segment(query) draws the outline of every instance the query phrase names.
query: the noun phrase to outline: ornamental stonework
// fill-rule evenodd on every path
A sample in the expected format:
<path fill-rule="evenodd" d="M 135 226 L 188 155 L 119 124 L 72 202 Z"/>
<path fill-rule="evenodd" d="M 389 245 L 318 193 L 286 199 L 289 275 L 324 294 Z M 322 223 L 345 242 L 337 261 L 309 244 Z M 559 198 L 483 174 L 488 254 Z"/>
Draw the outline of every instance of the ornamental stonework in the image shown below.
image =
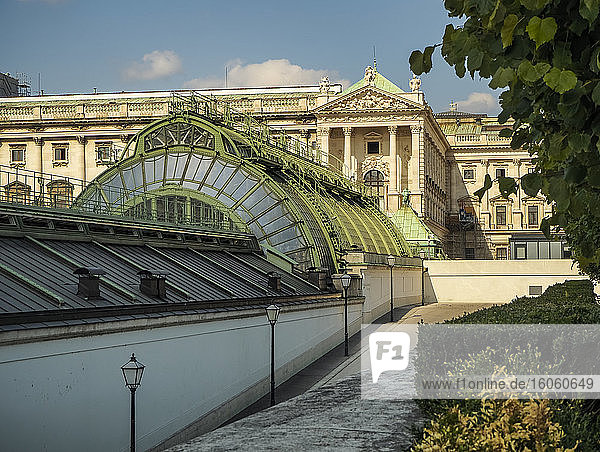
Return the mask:
<path fill-rule="evenodd" d="M 389 179 L 389 167 L 388 163 L 384 161 L 384 157 L 381 155 L 373 155 L 365 158 L 361 165 L 362 175 L 371 170 L 376 170 L 381 171 L 384 175 L 386 179 Z"/>
<path fill-rule="evenodd" d="M 361 94 L 338 102 L 328 110 L 332 111 L 380 110 L 403 109 L 413 108 L 411 105 L 398 99 L 394 98 L 369 90 Z"/>

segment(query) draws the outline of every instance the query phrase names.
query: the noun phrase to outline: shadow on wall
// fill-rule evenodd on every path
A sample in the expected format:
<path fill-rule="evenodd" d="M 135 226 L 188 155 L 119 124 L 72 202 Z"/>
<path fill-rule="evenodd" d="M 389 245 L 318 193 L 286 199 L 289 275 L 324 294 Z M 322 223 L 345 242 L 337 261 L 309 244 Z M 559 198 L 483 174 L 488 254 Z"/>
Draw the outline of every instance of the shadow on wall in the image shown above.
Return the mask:
<path fill-rule="evenodd" d="M 452 195 L 451 206 L 446 225 L 449 230 L 446 243 L 446 253 L 452 259 L 492 259 L 493 256 L 482 228 L 487 220 L 481 214 L 481 204 L 476 196 L 470 195 L 469 191 L 483 186 L 483 175 L 477 174 L 474 169 L 465 168 L 465 174 L 474 178 L 472 179 L 464 179 L 459 166 L 456 162 L 451 167 L 452 180 L 454 193 Z M 492 220 L 486 213 L 488 223 Z M 481 201 L 486 202 L 486 197 Z"/>
<path fill-rule="evenodd" d="M 423 275 L 423 304 L 434 303 L 438 303 L 438 298 L 435 289 L 428 271 L 426 269 Z"/>

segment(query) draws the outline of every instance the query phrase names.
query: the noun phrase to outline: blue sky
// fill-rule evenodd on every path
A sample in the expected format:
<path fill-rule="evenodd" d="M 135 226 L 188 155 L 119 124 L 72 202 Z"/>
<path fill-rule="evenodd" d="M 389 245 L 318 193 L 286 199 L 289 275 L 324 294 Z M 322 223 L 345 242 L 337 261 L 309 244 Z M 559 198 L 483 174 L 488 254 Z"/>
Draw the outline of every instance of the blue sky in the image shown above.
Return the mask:
<path fill-rule="evenodd" d="M 450 22 L 440 1 L 431 0 L 359 1 L 263 1 L 103 0 L 0 0 L 0 72 L 24 72 L 32 77 L 32 91 L 37 94 L 39 72 L 44 93 L 92 92 L 95 86 L 99 92 L 215 87 L 223 86 L 225 66 L 229 67 L 229 86 L 279 84 L 314 84 L 325 73 L 334 81 L 353 83 L 364 75 L 364 68 L 372 62 L 372 47 L 376 45 L 378 71 L 407 91 L 410 77 L 408 58 L 412 50 L 440 42 L 445 25 Z M 486 81 L 457 78 L 440 56 L 438 48 L 431 73 L 422 76 L 422 89 L 434 111 L 446 111 L 451 100 L 459 101 L 460 110 L 498 114 L 497 93 L 489 89 Z"/>

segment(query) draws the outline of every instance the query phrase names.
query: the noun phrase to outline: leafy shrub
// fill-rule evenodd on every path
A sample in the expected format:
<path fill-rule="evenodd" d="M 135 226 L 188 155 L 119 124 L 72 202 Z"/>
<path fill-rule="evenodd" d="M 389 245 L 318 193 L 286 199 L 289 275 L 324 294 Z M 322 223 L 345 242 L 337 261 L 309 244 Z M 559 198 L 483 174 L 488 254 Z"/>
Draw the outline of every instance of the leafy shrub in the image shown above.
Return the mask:
<path fill-rule="evenodd" d="M 548 401 L 523 401 L 510 399 L 497 401 L 483 401 L 480 410 L 472 412 L 462 410 L 460 406 L 456 405 L 434 419 L 429 427 L 424 430 L 425 435 L 422 441 L 413 447 L 413 451 L 495 451 L 572 451 L 576 448 L 566 449 L 560 446 L 565 434 L 561 426 L 552 420 L 552 414 Z"/>

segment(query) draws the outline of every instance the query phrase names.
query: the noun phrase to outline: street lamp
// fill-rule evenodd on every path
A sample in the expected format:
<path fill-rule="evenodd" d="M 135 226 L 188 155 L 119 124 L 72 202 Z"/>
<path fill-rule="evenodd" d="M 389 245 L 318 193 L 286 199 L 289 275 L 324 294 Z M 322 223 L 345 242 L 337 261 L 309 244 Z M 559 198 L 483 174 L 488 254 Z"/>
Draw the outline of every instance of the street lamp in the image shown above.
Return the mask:
<path fill-rule="evenodd" d="M 140 385 L 145 366 L 136 359 L 134 354 L 132 353 L 130 360 L 121 367 L 125 381 L 126 386 L 131 390 L 131 422 L 130 445 L 130 451 L 135 452 L 135 391 Z"/>
<path fill-rule="evenodd" d="M 341 276 L 341 282 L 344 292 L 344 311 L 345 333 L 345 356 L 349 356 L 348 349 L 348 289 L 350 285 L 352 277 L 346 273 Z"/>
<path fill-rule="evenodd" d="M 394 308 L 393 295 L 393 268 L 395 264 L 396 259 L 394 255 L 388 255 L 387 258 L 388 265 L 390 269 L 390 308 L 391 306 L 390 313 L 390 321 L 394 323 L 394 317 L 393 312 Z"/>
<path fill-rule="evenodd" d="M 275 365 L 274 350 L 275 342 L 274 344 L 275 325 L 279 317 L 280 309 L 277 305 L 272 304 L 266 308 L 266 314 L 269 322 L 271 326 L 271 378 L 270 405 L 273 406 L 275 405 Z"/>

